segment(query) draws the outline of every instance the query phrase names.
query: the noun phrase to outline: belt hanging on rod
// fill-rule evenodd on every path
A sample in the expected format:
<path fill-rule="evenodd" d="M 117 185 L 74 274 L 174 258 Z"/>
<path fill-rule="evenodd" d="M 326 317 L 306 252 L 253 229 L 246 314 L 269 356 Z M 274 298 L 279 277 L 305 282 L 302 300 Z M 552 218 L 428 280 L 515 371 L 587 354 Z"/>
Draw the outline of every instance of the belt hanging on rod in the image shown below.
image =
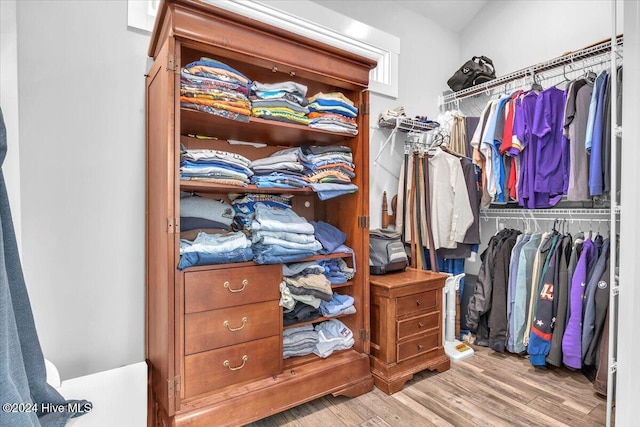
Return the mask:
<path fill-rule="evenodd" d="M 429 246 L 429 251 L 431 266 L 431 270 L 435 272 L 439 272 L 436 256 L 436 250 L 434 242 L 432 226 L 432 214 L 430 202 L 430 191 L 429 168 L 428 155 L 425 154 L 422 158 L 423 164 L 425 195 L 425 213 Z"/>

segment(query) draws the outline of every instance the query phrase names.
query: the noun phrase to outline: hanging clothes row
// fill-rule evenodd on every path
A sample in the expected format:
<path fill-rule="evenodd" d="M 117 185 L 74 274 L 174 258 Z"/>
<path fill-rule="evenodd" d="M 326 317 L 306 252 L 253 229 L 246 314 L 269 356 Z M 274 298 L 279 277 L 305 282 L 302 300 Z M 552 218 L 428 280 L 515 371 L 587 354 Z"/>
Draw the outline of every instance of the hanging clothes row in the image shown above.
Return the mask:
<path fill-rule="evenodd" d="M 482 262 L 475 290 L 467 306 L 463 308 L 463 325 L 474 334 L 472 340 L 478 345 L 487 346 L 497 351 L 528 355 L 533 367 L 560 366 L 582 370 L 593 382 L 599 392 L 606 394 L 607 358 L 607 337 L 603 338 L 608 310 L 610 274 L 609 267 L 610 240 L 598 234 L 578 232 L 575 236 L 557 229 L 555 224 L 549 231 L 524 232 L 508 228 L 500 230 L 491 238 L 487 248 L 481 255 Z"/>
<path fill-rule="evenodd" d="M 610 113 L 610 89 L 612 77 L 617 80 L 618 91 L 615 98 L 618 110 L 622 109 L 622 65 L 614 76 L 609 76 L 609 70 L 602 70 L 598 75 L 591 71 L 572 81 L 565 76 L 563 81 L 544 90 L 537 82 L 528 90 L 518 89 L 488 101 L 481 112 L 477 123 L 454 109 L 438 116 L 438 121 L 451 133 L 452 143 L 457 152 L 471 156 L 475 164 L 482 169 L 482 188 L 481 207 L 487 207 L 493 203 L 500 204 L 513 202 L 530 209 L 554 207 L 563 197 L 570 201 L 588 201 L 595 197 L 602 197 L 610 190 L 611 126 Z M 470 147 L 464 145 L 468 139 Z"/>
<path fill-rule="evenodd" d="M 458 154 L 444 146 L 448 135 L 438 132 L 430 132 L 411 142 L 405 143 L 405 157 L 400 173 L 396 219 L 396 229 L 402 232 L 404 242 L 412 247 L 412 265 L 421 268 L 454 273 L 450 260 L 456 260 L 456 270 L 458 274 L 464 271 L 464 262 L 478 246 L 480 242 L 479 223 L 479 198 L 476 169 L 470 158 Z"/>

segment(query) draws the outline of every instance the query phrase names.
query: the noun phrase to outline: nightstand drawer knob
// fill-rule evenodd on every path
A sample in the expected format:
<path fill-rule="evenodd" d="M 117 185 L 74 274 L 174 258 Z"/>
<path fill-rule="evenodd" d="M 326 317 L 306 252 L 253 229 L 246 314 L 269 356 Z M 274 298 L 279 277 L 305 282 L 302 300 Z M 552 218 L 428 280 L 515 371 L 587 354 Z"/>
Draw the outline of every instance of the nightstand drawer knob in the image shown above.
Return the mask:
<path fill-rule="evenodd" d="M 421 305 L 421 301 L 420 300 L 416 300 L 416 305 L 419 306 Z"/>
<path fill-rule="evenodd" d="M 228 330 L 233 332 L 241 330 L 244 328 L 247 322 L 247 317 L 243 317 L 242 320 L 242 324 L 240 327 L 234 328 L 230 327 L 229 325 L 229 321 L 227 320 L 225 320 L 223 324 Z"/>
<path fill-rule="evenodd" d="M 424 323 L 420 322 L 418 324 L 419 328 L 420 328 L 424 327 Z"/>
<path fill-rule="evenodd" d="M 225 360 L 223 363 L 223 365 L 229 369 L 229 370 L 234 371 L 242 369 L 245 365 L 246 361 L 248 360 L 248 356 L 247 355 L 243 355 L 242 360 L 242 364 L 239 366 L 235 367 L 231 367 L 230 364 L 229 360 Z"/>
<path fill-rule="evenodd" d="M 418 350 L 422 350 L 424 348 L 422 344 L 418 344 Z"/>
<path fill-rule="evenodd" d="M 231 285 L 229 281 L 225 281 L 223 285 L 223 286 L 231 292 L 234 293 L 241 292 L 245 289 L 248 284 L 248 280 L 246 279 L 245 278 L 242 282 L 242 287 L 238 289 L 233 289 L 230 287 Z"/>

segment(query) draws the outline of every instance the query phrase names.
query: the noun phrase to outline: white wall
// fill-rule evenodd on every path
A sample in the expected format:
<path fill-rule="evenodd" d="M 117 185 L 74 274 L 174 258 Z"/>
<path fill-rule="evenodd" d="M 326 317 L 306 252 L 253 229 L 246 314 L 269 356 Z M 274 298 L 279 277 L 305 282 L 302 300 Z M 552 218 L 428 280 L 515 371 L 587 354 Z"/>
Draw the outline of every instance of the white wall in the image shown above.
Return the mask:
<path fill-rule="evenodd" d="M 145 193 L 144 78 L 149 37 L 127 30 L 127 2 L 106 1 L 17 1 L 20 138 L 20 172 L 22 196 L 23 245 L 23 266 L 40 340 L 46 357 L 55 363 L 64 379 L 144 360 L 144 197 Z"/>
<path fill-rule="evenodd" d="M 6 184 L 19 252 L 22 253 L 22 237 L 21 232 L 22 228 L 21 207 L 19 153 L 19 127 L 18 98 L 17 35 L 16 14 L 17 6 L 15 0 L 0 1 L 0 103 L 7 133 L 7 155 L 2 166 L 2 171 Z"/>
<path fill-rule="evenodd" d="M 403 105 L 407 116 L 421 115 L 434 119 L 438 116 L 437 96 L 447 89 L 446 81 L 459 66 L 459 42 L 457 34 L 440 26 L 437 22 L 420 16 L 392 1 L 378 1 L 374 2 L 322 0 L 318 3 L 372 26 L 399 37 L 401 41 L 401 49 L 399 61 L 399 94 L 397 100 L 372 93 L 370 99 L 370 151 L 371 155 L 370 174 L 370 228 L 377 228 L 381 226 L 381 207 L 383 190 L 388 192 L 390 202 L 392 196 L 397 194 L 399 169 L 403 159 L 403 143 L 405 134 L 398 133 L 395 146 L 388 145 L 383 152 L 377 166 L 372 163 L 390 131 L 377 129 L 377 121 L 381 111 Z"/>
<path fill-rule="evenodd" d="M 609 0 L 537 0 L 533 1 L 489 1 L 460 34 L 461 62 L 475 55 L 484 55 L 490 57 L 494 62 L 498 76 L 521 69 L 533 64 L 551 59 L 611 37 L 611 4 Z"/>

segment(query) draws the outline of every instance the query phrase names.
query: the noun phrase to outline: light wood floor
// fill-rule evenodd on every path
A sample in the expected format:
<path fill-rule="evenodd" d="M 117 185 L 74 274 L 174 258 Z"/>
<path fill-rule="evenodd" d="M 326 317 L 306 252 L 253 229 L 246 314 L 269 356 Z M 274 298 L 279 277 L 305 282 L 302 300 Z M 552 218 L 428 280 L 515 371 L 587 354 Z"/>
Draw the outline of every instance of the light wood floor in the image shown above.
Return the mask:
<path fill-rule="evenodd" d="M 475 347 L 476 352 L 474 356 L 462 362 L 451 364 L 451 369 L 442 373 L 421 372 L 407 383 L 402 391 L 389 396 L 375 388 L 372 392 L 353 398 L 327 396 L 251 424 L 251 427 L 286 426 L 294 427 L 393 426 L 405 427 L 440 426 L 547 426 L 551 427 L 568 426 L 584 427 L 605 425 L 606 413 L 606 401 L 594 395 L 591 383 L 580 373 L 561 368 L 538 370 L 532 367 L 527 359 L 509 354 L 501 354 L 482 347 Z"/>

